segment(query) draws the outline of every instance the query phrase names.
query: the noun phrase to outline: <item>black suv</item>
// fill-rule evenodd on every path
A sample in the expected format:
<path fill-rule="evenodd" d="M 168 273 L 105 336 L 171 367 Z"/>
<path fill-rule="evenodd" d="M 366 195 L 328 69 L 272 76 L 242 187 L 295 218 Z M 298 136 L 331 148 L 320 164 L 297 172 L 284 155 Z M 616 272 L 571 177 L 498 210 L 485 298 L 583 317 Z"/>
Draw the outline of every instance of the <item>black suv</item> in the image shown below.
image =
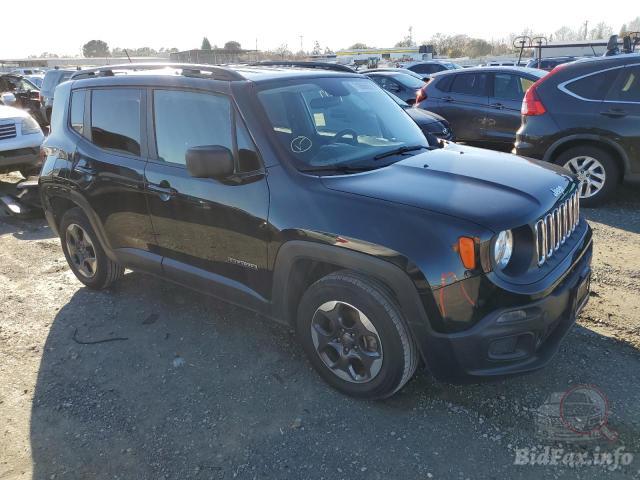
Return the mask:
<path fill-rule="evenodd" d="M 522 103 L 522 123 L 516 137 L 515 150 L 517 154 L 553 162 L 571 170 L 581 181 L 580 195 L 584 206 L 595 206 L 605 200 L 622 179 L 640 180 L 640 54 L 624 54 L 614 56 L 586 59 L 559 66 L 529 89 Z"/>
<path fill-rule="evenodd" d="M 383 90 L 363 75 L 274 66 L 220 67 L 191 65 L 143 66 L 129 65 L 81 72 L 56 88 L 51 134 L 46 141 L 40 187 L 47 220 L 59 235 L 67 261 L 78 279 L 90 288 L 105 288 L 123 275 L 124 267 L 149 272 L 264 314 L 294 327 L 311 363 L 328 383 L 343 392 L 360 397 L 389 397 L 411 378 L 421 359 L 438 379 L 501 375 L 538 369 L 549 361 L 588 297 L 592 243 L 589 224 L 579 216 L 576 180 L 564 170 L 547 164 L 450 143 L 430 145 L 416 124 Z"/>

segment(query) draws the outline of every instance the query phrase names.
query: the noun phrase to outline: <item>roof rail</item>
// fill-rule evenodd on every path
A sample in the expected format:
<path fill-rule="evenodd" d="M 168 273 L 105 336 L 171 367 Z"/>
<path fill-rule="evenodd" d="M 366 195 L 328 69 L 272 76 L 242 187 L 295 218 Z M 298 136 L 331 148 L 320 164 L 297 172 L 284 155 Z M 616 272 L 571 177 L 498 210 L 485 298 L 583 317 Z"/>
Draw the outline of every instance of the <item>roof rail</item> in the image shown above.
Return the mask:
<path fill-rule="evenodd" d="M 153 70 L 163 68 L 174 68 L 181 71 L 181 74 L 185 76 L 204 76 L 203 72 L 209 73 L 205 77 L 221 80 L 245 80 L 243 76 L 234 70 L 220 66 L 182 63 L 160 62 L 151 62 L 149 63 L 131 63 L 116 65 L 107 65 L 99 67 L 81 70 L 72 75 L 70 79 L 79 79 L 86 78 L 115 76 L 118 72 L 125 71 L 136 71 Z"/>
<path fill-rule="evenodd" d="M 357 73 L 348 66 L 334 63 L 306 61 L 262 61 L 247 64 L 250 66 L 274 66 L 291 67 L 304 68 L 328 70 L 335 71 L 353 73 Z"/>

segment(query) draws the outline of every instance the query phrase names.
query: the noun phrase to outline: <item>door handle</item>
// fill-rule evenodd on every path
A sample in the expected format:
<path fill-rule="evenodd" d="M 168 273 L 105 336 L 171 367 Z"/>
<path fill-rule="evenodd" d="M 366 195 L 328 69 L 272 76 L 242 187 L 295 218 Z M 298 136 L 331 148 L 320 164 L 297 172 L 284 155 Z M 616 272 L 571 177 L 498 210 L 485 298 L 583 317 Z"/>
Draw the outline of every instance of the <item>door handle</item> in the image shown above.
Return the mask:
<path fill-rule="evenodd" d="M 452 97 L 448 96 L 444 97 L 441 99 L 446 102 L 451 102 L 455 100 Z"/>
<path fill-rule="evenodd" d="M 151 183 L 147 185 L 147 190 L 159 196 L 162 201 L 168 201 L 172 197 L 177 194 L 177 190 L 176 190 L 170 186 L 169 182 L 163 181 L 158 184 L 153 184 Z"/>
<path fill-rule="evenodd" d="M 625 110 L 618 108 L 611 108 L 611 109 L 601 112 L 601 116 L 602 115 L 609 117 L 618 118 L 624 117 L 629 114 Z"/>
<path fill-rule="evenodd" d="M 496 109 L 501 110 L 505 108 L 503 104 L 499 103 L 494 103 L 496 104 L 491 104 L 490 107 Z"/>

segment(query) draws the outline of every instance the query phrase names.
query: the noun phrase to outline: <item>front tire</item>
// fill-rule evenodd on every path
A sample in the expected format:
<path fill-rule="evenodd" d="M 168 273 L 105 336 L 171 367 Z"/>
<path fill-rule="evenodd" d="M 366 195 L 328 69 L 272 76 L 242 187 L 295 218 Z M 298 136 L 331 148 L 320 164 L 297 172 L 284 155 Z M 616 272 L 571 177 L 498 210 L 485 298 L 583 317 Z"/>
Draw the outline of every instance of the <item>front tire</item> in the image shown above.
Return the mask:
<path fill-rule="evenodd" d="M 105 289 L 124 275 L 124 267 L 111 260 L 104 251 L 89 221 L 83 211 L 79 208 L 73 208 L 65 213 L 61 221 L 59 230 L 61 242 L 64 254 L 69 265 L 78 280 L 88 287 L 96 290 Z"/>
<path fill-rule="evenodd" d="M 357 398 L 384 398 L 393 395 L 414 375 L 418 361 L 417 348 L 399 308 L 384 286 L 375 280 L 352 271 L 339 271 L 323 277 L 308 288 L 299 304 L 297 320 L 297 331 L 299 339 L 312 365 L 329 385 L 343 393 Z"/>
<path fill-rule="evenodd" d="M 581 183 L 579 192 L 581 204 L 586 207 L 594 207 L 600 205 L 610 197 L 620 181 L 620 170 L 615 160 L 609 152 L 597 147 L 586 145 L 571 148 L 558 156 L 555 163 L 562 166 L 576 175 Z"/>

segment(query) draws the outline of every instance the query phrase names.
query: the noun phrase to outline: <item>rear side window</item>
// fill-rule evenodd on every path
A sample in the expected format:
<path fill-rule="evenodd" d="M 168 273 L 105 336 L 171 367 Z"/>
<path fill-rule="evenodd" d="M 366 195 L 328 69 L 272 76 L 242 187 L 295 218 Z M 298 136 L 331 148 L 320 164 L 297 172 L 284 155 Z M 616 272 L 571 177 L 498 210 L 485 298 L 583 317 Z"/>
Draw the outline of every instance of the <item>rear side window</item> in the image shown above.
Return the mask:
<path fill-rule="evenodd" d="M 101 89 L 92 91 L 91 108 L 91 139 L 94 144 L 104 149 L 136 155 L 140 155 L 141 130 L 140 126 L 141 92 L 136 89 L 119 88 L 117 89 Z"/>
<path fill-rule="evenodd" d="M 417 73 L 429 74 L 438 72 L 446 69 L 447 68 L 439 64 L 418 64 L 413 66 L 409 67 L 409 69 Z"/>
<path fill-rule="evenodd" d="M 454 78 L 454 75 L 444 75 L 441 79 L 431 80 L 436 82 L 434 85 L 437 89 L 443 92 L 448 92 L 451 86 L 452 82 Z"/>
<path fill-rule="evenodd" d="M 640 66 L 635 66 L 633 67 L 628 67 L 623 70 L 619 78 L 607 99 L 612 101 L 629 102 L 640 103 Z"/>
<path fill-rule="evenodd" d="M 85 134 L 84 133 L 84 108 L 85 104 L 86 90 L 76 90 L 72 92 L 71 100 L 70 121 L 71 128 L 81 135 Z"/>
<path fill-rule="evenodd" d="M 487 74 L 483 73 L 467 73 L 465 74 L 458 74 L 453 81 L 450 91 L 453 93 L 481 96 L 486 95 Z"/>
<path fill-rule="evenodd" d="M 572 93 L 584 99 L 591 100 L 600 101 L 604 99 L 611 85 L 615 80 L 620 70 L 618 69 L 614 69 L 594 74 L 568 83 L 565 88 Z"/>
<path fill-rule="evenodd" d="M 185 156 L 188 149 L 195 146 L 214 145 L 221 145 L 233 151 L 232 117 L 230 101 L 225 97 L 220 95 L 199 93 L 185 91 L 155 90 L 154 95 L 154 117 L 156 141 L 158 156 L 161 160 L 175 164 L 186 165 Z"/>
<path fill-rule="evenodd" d="M 494 76 L 494 98 L 509 100 L 520 101 L 530 86 L 534 83 L 533 80 L 517 75 L 501 73 L 496 73 Z"/>

